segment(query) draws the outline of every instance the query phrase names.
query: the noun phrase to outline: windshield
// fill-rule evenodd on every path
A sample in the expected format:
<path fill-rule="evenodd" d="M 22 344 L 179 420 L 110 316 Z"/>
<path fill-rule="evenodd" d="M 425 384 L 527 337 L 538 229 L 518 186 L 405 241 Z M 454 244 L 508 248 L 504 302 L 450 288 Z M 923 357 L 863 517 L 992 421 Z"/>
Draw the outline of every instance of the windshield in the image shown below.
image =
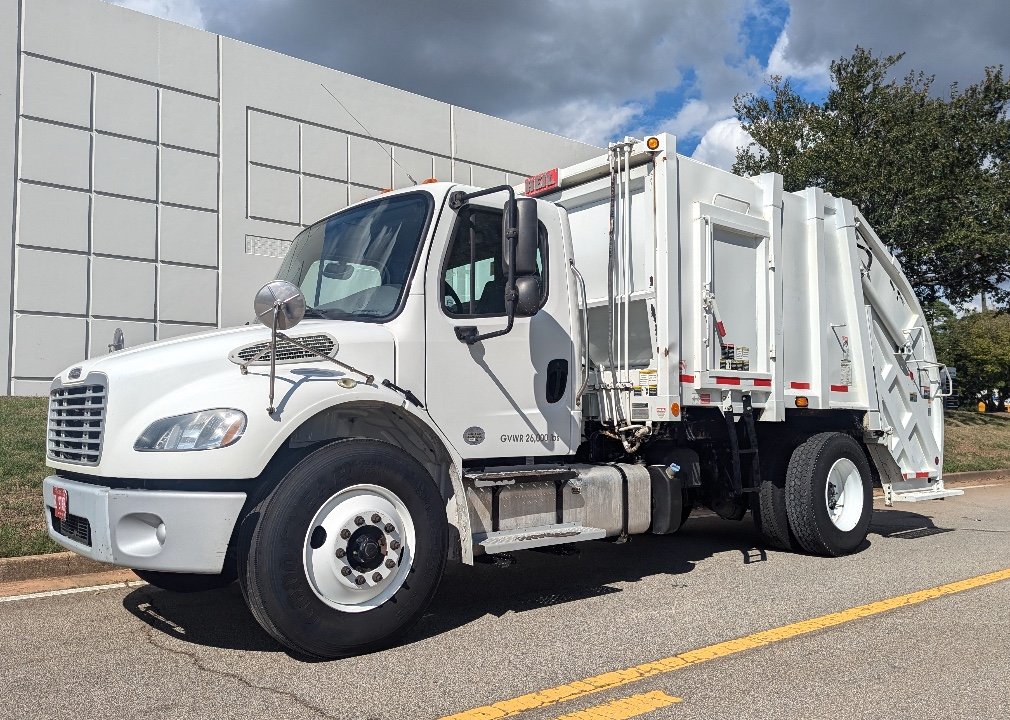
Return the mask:
<path fill-rule="evenodd" d="M 296 236 L 276 278 L 297 284 L 306 296 L 307 315 L 336 319 L 385 319 L 396 312 L 410 277 L 432 207 L 432 198 L 424 192 L 386 197 L 345 211 L 312 225 Z"/>

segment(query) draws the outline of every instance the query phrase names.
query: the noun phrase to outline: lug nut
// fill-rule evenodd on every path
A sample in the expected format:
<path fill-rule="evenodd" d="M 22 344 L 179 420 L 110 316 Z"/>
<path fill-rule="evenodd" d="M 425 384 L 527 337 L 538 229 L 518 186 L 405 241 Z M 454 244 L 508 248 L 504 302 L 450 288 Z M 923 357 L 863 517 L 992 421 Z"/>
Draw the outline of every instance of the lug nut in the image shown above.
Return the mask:
<path fill-rule="evenodd" d="M 354 520 L 355 524 L 355 525 L 360 526 L 364 524 L 365 522 L 364 518 L 361 516 L 356 516 Z"/>
<path fill-rule="evenodd" d="M 375 572 L 372 577 L 372 578 L 374 582 L 378 582 L 382 580 L 382 576 L 380 572 Z"/>
<path fill-rule="evenodd" d="M 358 585 L 363 585 L 366 581 L 366 580 L 363 575 L 358 575 L 355 579 L 355 583 Z"/>
<path fill-rule="evenodd" d="M 342 575 L 347 576 L 349 576 L 352 572 L 351 568 L 346 566 L 341 569 L 341 571 Z"/>
<path fill-rule="evenodd" d="M 391 550 L 398 550 L 400 547 L 400 542 L 396 540 L 394 540 L 390 542 L 389 546 Z"/>
<path fill-rule="evenodd" d="M 336 557 L 339 558 L 343 558 L 346 554 L 346 553 L 345 549 L 341 548 L 337 548 L 335 552 Z"/>
<path fill-rule="evenodd" d="M 377 513 L 373 513 L 371 517 L 371 522 L 374 524 L 379 524 L 381 521 L 381 516 Z"/>
<path fill-rule="evenodd" d="M 385 562 L 385 566 L 390 569 L 394 568 L 396 564 L 394 560 L 388 558 Z"/>
<path fill-rule="evenodd" d="M 351 534 L 351 532 L 346 528 L 341 531 L 340 536 L 342 539 L 346 540 L 350 538 Z"/>
<path fill-rule="evenodd" d="M 384 526 L 384 530 L 388 533 L 394 532 L 395 531 L 395 527 L 392 523 L 388 523 Z"/>

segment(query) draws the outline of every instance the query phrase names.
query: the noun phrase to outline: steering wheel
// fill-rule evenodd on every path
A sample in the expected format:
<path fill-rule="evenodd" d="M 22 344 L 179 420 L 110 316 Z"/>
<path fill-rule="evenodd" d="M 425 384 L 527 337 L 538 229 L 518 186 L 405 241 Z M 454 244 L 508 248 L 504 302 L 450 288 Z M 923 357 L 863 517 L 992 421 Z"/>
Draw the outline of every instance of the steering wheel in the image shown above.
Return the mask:
<path fill-rule="evenodd" d="M 450 306 L 446 303 L 445 307 L 454 313 L 462 312 L 462 302 L 457 294 L 448 282 L 444 282 L 444 294 L 455 302 L 455 305 Z"/>

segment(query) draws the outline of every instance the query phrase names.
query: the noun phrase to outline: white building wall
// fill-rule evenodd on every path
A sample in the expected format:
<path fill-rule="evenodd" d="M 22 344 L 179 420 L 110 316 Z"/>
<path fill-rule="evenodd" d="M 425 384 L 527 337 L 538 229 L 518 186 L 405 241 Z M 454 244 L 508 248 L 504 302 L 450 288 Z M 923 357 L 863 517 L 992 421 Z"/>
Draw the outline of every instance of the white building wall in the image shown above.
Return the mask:
<path fill-rule="evenodd" d="M 95 0 L 1 0 L 0 5 L 0 238 L 9 238 L 8 252 L 0 246 L 0 278 L 9 278 L 9 292 L 0 292 L 0 362 L 7 394 L 44 394 L 53 375 L 79 359 L 105 353 L 116 328 L 122 328 L 129 346 L 213 327 L 241 324 L 250 318 L 252 293 L 275 272 L 288 243 L 304 225 L 384 189 L 432 177 L 482 185 L 510 183 L 544 168 L 572 164 L 599 154 L 599 149 Z M 357 122 L 324 90 L 323 85 L 353 114 Z"/>

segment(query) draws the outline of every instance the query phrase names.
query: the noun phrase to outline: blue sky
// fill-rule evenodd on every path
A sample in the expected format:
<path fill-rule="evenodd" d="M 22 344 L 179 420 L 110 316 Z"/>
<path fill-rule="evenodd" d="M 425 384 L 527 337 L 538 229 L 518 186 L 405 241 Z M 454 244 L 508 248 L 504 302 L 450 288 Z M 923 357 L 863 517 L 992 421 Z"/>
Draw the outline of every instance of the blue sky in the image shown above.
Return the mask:
<path fill-rule="evenodd" d="M 1010 64 L 1010 37 L 1005 0 L 846 0 L 603 0 L 540 0 L 507 4 L 485 0 L 446 0 L 424 3 L 411 0 L 110 0 L 129 8 L 205 29 L 434 98 L 598 145 L 623 136 L 665 131 L 678 135 L 678 151 L 725 168 L 731 164 L 737 148 L 750 142 L 732 113 L 734 95 L 761 91 L 770 73 L 785 76 L 809 99 L 822 99 L 828 87 L 827 67 L 832 59 L 849 55 L 857 44 L 881 54 L 907 52 L 899 74 L 915 69 L 936 75 L 936 87 L 942 90 L 955 81 L 965 84 L 981 79 L 985 65 Z"/>

